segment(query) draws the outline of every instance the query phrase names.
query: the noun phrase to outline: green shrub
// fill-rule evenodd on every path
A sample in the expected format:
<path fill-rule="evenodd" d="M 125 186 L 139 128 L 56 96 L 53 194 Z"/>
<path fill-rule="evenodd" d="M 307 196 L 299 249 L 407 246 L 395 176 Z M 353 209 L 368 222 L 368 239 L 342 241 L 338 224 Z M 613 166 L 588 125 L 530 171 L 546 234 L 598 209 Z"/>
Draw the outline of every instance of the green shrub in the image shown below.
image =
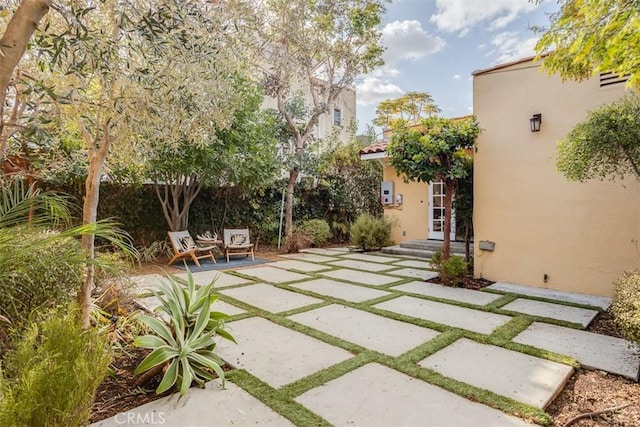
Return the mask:
<path fill-rule="evenodd" d="M 443 260 L 442 251 L 438 250 L 432 256 L 431 264 L 435 270 L 439 273 L 441 283 L 450 286 L 456 286 L 460 284 L 468 271 L 468 264 L 462 257 L 456 256 L 450 256 L 448 260 Z"/>
<path fill-rule="evenodd" d="M 367 213 L 358 216 L 355 222 L 350 226 L 350 244 L 366 251 L 378 249 L 391 244 L 390 235 L 394 223 L 385 217 L 377 218 Z"/>
<path fill-rule="evenodd" d="M 16 340 L 16 349 L 6 357 L 1 387 L 3 395 L 0 404 L 0 426 L 83 426 L 88 425 L 96 390 L 105 377 L 110 360 L 110 354 L 105 335 L 94 328 L 86 331 L 82 330 L 77 308 L 73 306 L 66 306 L 50 312 L 44 320 L 31 322 Z"/>
<path fill-rule="evenodd" d="M 35 243 L 54 232 L 38 231 L 23 229 L 19 230 L 12 229 L 0 229 L 0 237 L 12 233 L 20 236 L 20 242 L 16 243 L 23 250 L 19 250 L 15 244 L 0 244 L 0 264 L 4 272 L 0 277 L 0 313 L 9 318 L 14 326 L 18 327 L 26 321 L 34 309 L 68 304 L 74 297 L 82 282 L 86 257 L 79 241 L 71 238 L 53 239 L 45 245 Z"/>
<path fill-rule="evenodd" d="M 624 274 L 614 283 L 615 287 L 613 301 L 611 311 L 616 321 L 621 328 L 625 338 L 640 344 L 640 271 L 631 271 Z"/>
<path fill-rule="evenodd" d="M 312 219 L 303 222 L 299 228 L 303 232 L 310 238 L 312 245 L 317 247 L 323 245 L 330 239 L 332 235 L 330 227 L 326 220 L 322 219 Z"/>

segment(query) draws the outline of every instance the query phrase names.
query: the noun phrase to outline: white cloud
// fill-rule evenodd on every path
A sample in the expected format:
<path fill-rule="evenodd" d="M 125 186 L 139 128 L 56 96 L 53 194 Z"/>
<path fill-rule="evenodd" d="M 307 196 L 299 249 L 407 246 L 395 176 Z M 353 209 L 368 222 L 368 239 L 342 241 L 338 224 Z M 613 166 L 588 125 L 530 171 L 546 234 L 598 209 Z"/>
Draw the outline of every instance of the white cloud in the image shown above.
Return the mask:
<path fill-rule="evenodd" d="M 527 13 L 533 10 L 538 6 L 535 3 L 528 0 L 493 0 L 489 1 L 475 0 L 436 0 L 437 12 L 431 16 L 430 21 L 435 23 L 439 30 L 451 32 L 460 32 L 460 35 L 464 35 L 469 32 L 472 27 L 482 23 L 488 24 L 488 29 L 493 30 L 503 28 L 508 24 L 514 20 L 521 14 Z"/>
<path fill-rule="evenodd" d="M 376 105 L 383 100 L 396 98 L 402 95 L 403 93 L 402 89 L 398 86 L 376 77 L 365 77 L 357 86 L 357 104 L 362 105 Z"/>
<path fill-rule="evenodd" d="M 393 64 L 400 60 L 416 60 L 439 51 L 446 45 L 445 41 L 439 37 L 431 35 L 424 30 L 421 23 L 416 20 L 409 20 L 407 21 L 396 21 L 386 24 L 382 31 L 382 41 L 386 49 L 383 57 L 387 64 Z"/>
<path fill-rule="evenodd" d="M 462 77 L 458 74 L 456 74 L 452 76 L 452 79 L 456 80 L 460 80 L 461 78 Z"/>
<path fill-rule="evenodd" d="M 491 40 L 491 44 L 495 46 L 495 50 L 490 53 L 496 55 L 496 63 L 502 63 L 507 62 L 534 55 L 534 49 L 538 39 L 538 37 L 522 38 L 515 32 L 503 32 L 498 34 Z"/>

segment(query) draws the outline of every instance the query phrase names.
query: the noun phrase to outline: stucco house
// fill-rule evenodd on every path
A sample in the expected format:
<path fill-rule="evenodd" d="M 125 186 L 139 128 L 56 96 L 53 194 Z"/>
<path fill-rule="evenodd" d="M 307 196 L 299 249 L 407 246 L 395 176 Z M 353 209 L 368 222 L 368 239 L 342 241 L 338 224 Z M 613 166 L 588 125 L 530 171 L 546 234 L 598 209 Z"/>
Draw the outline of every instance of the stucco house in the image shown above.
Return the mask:
<path fill-rule="evenodd" d="M 560 77 L 547 75 L 531 57 L 473 72 L 473 109 L 483 131 L 478 139 L 474 165 L 474 274 L 487 279 L 568 291 L 610 296 L 613 290 L 612 283 L 624 270 L 640 266 L 640 187 L 634 177 L 614 182 L 608 181 L 570 182 L 555 169 L 555 145 L 578 123 L 585 120 L 589 111 L 619 99 L 626 94 L 625 79 L 610 73 L 601 74 L 582 82 L 562 81 Z"/>
<path fill-rule="evenodd" d="M 381 202 L 384 208 L 384 215 L 395 221 L 396 225 L 392 230 L 391 239 L 397 243 L 423 239 L 440 240 L 444 239 L 443 227 L 444 217 L 443 201 L 444 197 L 444 188 L 442 182 L 435 182 L 427 184 L 422 182 L 405 182 L 388 163 L 386 149 L 389 139 L 383 139 L 364 148 L 360 153 L 360 159 L 365 160 L 377 160 L 383 165 L 383 181 L 381 185 Z M 455 241 L 455 220 L 452 220 L 452 231 L 449 238 Z"/>

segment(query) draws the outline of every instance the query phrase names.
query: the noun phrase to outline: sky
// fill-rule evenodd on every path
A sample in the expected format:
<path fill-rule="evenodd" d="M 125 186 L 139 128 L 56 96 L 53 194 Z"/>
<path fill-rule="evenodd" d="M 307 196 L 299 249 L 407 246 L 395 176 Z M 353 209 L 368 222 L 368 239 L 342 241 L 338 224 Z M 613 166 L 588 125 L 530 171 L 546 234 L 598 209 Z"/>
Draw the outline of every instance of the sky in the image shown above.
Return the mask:
<path fill-rule="evenodd" d="M 356 82 L 358 131 L 362 133 L 375 117 L 375 111 L 379 101 L 396 98 L 407 92 L 415 91 L 430 93 L 441 110 L 442 117 L 457 117 L 472 113 L 472 72 L 481 69 L 533 55 L 536 42 L 539 37 L 530 27 L 548 27 L 550 14 L 558 10 L 557 1 L 545 0 L 537 4 L 532 0 L 393 0 L 387 7 L 382 24 L 382 41 L 386 49 L 384 56 L 385 65 L 371 73 L 360 77 Z"/>

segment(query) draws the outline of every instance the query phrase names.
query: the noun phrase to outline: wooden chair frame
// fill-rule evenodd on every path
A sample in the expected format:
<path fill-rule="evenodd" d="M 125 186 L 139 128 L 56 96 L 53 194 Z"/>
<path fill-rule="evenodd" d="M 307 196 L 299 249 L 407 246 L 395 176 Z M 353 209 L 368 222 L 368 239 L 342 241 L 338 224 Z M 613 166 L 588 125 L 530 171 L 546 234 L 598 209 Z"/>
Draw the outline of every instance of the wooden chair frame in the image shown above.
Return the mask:
<path fill-rule="evenodd" d="M 188 231 L 179 231 L 177 232 L 168 232 L 169 237 L 174 251 L 174 255 L 168 263 L 169 266 L 176 261 L 185 258 L 191 258 L 198 267 L 200 267 L 200 259 L 210 258 L 215 263 L 217 263 L 213 252 L 215 245 L 207 246 L 198 246 Z"/>

